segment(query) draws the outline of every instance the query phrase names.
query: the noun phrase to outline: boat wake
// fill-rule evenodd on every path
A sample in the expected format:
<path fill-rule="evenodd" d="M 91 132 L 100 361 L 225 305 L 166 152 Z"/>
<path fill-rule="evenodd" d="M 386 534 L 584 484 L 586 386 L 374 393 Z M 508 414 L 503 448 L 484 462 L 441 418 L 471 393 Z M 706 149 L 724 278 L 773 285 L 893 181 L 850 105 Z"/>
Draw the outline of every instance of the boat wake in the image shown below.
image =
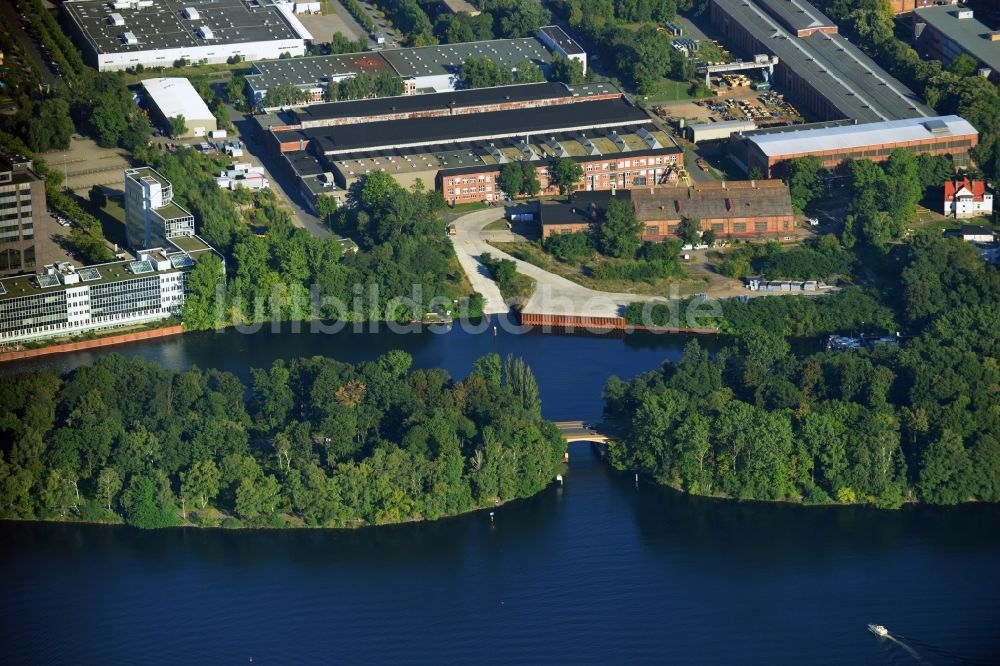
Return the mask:
<path fill-rule="evenodd" d="M 889 633 L 884 638 L 897 644 L 904 650 L 919 664 L 928 664 L 928 662 L 923 659 L 917 651 L 905 642 L 902 638 Z"/>
<path fill-rule="evenodd" d="M 959 666 L 988 666 L 989 662 L 984 662 L 969 658 L 940 646 L 897 634 L 888 633 L 883 638 L 899 646 L 915 661 L 919 664 L 940 666 L 945 664 Z"/>

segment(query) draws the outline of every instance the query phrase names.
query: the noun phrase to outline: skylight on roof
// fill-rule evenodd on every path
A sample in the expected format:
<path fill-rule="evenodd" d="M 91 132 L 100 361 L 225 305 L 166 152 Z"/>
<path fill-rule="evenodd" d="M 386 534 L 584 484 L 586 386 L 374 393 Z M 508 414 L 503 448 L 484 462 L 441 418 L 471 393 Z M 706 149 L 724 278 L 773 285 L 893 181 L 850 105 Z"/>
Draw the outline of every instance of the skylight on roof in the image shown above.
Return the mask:
<path fill-rule="evenodd" d="M 91 268 L 83 268 L 78 271 L 78 276 L 79 274 L 81 280 L 86 282 L 89 281 L 100 280 L 102 277 L 98 269 L 90 267 Z"/>
<path fill-rule="evenodd" d="M 193 266 L 195 263 L 193 259 L 187 254 L 174 254 L 169 256 L 170 261 L 173 268 L 185 268 Z"/>
<path fill-rule="evenodd" d="M 37 275 L 36 277 L 39 288 L 50 288 L 59 285 L 59 280 L 57 276 L 53 275 Z"/>
<path fill-rule="evenodd" d="M 137 275 L 152 272 L 153 268 L 150 261 L 146 260 L 140 261 L 133 261 L 129 263 L 129 271 Z"/>

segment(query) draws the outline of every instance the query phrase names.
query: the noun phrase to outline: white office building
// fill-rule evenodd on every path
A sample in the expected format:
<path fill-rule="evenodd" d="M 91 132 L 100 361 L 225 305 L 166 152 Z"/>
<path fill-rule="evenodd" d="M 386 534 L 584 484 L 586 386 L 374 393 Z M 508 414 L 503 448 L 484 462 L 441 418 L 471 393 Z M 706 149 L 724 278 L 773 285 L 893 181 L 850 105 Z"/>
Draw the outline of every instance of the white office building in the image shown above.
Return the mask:
<path fill-rule="evenodd" d="M 102 71 L 123 70 L 141 65 L 146 68 L 169 67 L 182 60 L 190 64 L 207 63 L 225 63 L 235 56 L 248 60 L 278 58 L 284 55 L 301 56 L 306 53 L 306 43 L 312 41 L 311 35 L 294 13 L 294 4 L 263 0 L 67 0 L 62 5 L 70 33 L 81 50 L 87 63 Z"/>
<path fill-rule="evenodd" d="M 45 266 L 42 274 L 24 275 L 0 279 L 0 345 L 152 322 L 179 315 L 184 302 L 188 273 L 193 269 L 198 254 L 215 251 L 198 237 L 192 237 L 185 251 L 175 245 L 139 252 L 136 260 L 120 261 L 78 268 L 70 263 L 61 263 Z"/>
<path fill-rule="evenodd" d="M 193 236 L 195 232 L 194 217 L 190 212 L 173 202 L 172 186 L 166 178 L 150 167 L 142 167 L 126 170 L 125 175 L 125 207 L 126 235 L 129 246 L 136 251 L 166 245 L 170 239 L 182 236 Z"/>

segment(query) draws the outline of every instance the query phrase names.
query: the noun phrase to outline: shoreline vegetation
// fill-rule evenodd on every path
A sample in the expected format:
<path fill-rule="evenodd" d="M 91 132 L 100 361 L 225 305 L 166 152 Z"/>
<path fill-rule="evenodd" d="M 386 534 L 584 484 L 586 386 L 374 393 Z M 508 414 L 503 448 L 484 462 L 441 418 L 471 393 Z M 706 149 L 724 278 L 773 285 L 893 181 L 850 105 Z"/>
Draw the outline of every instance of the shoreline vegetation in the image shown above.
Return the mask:
<path fill-rule="evenodd" d="M 541 418 L 537 385 L 530 369 L 520 359 L 492 354 L 479 359 L 466 379 L 456 381 L 441 369 L 411 369 L 411 356 L 394 350 L 375 361 L 351 365 L 320 356 L 275 362 L 269 369 L 252 369 L 249 388 L 231 373 L 196 368 L 176 373 L 149 362 L 112 355 L 61 376 L 48 371 L 0 378 L 0 518 L 122 523 L 147 530 L 184 524 L 211 527 L 362 527 L 435 519 L 487 508 L 541 492 L 561 471 L 565 442 L 555 425 Z"/>
<path fill-rule="evenodd" d="M 922 232 L 912 239 L 896 299 L 876 304 L 912 332 L 908 338 L 866 348 L 794 356 L 786 339 L 792 310 L 757 308 L 757 326 L 741 325 L 737 343 L 711 356 L 693 340 L 682 357 L 627 382 L 612 376 L 605 387 L 605 415 L 624 432 L 608 453 L 615 468 L 647 474 L 662 484 L 696 495 L 821 504 L 871 504 L 885 509 L 911 502 L 948 505 L 974 501 L 1000 502 L 1000 412 L 996 396 L 1000 393 L 1000 272 L 963 241 Z"/>

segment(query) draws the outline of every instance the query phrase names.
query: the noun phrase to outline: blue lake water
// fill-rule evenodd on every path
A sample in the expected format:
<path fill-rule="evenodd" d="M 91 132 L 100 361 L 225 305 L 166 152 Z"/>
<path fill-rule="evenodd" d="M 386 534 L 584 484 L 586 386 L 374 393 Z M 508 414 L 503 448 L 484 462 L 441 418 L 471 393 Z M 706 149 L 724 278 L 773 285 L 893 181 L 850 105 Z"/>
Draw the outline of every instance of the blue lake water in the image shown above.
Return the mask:
<path fill-rule="evenodd" d="M 611 471 L 582 443 L 573 445 L 564 485 L 497 510 L 494 524 L 485 512 L 431 523 L 352 531 L 237 531 L 181 529 L 152 532 L 101 526 L 0 523 L 0 637 L 4 663 L 136 664 L 140 663 L 285 664 L 308 663 L 424 663 L 987 664 L 1000 662 L 1000 506 L 982 505 L 951 508 L 911 507 L 891 513 L 865 508 L 816 508 L 689 498 Z M 418 366 L 441 366 L 463 377 L 474 358 L 491 351 L 523 355 L 537 374 L 547 418 L 599 418 L 601 387 L 609 373 L 629 377 L 678 356 L 687 339 L 656 336 L 613 338 L 464 333 L 457 329 L 446 335 L 403 336 L 210 333 L 131 345 L 115 350 L 152 359 L 171 367 L 217 366 L 245 376 L 249 367 L 269 365 L 274 358 L 324 353 L 347 361 L 366 360 L 394 347 L 409 350 Z M 5 368 L 71 367 L 97 358 L 93 353 L 48 358 Z M 897 639 L 877 639 L 865 630 L 868 621 L 885 624 Z"/>

